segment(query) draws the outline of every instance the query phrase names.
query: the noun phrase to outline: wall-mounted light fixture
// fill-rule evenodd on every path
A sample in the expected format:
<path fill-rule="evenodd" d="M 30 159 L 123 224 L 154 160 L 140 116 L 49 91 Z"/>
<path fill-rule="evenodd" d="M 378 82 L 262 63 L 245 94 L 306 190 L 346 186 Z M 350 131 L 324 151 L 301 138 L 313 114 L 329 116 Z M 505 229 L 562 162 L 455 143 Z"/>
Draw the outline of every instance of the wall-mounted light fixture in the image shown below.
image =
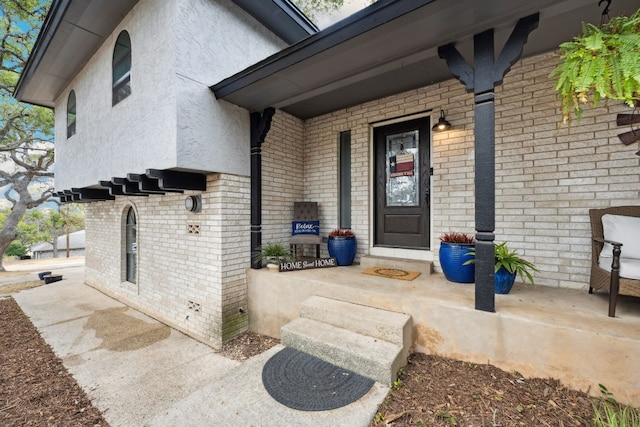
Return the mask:
<path fill-rule="evenodd" d="M 438 122 L 432 127 L 432 131 L 436 132 L 440 132 L 448 130 L 453 126 L 445 119 L 445 114 L 443 110 L 440 111 L 440 116 Z"/>
<path fill-rule="evenodd" d="M 192 195 L 186 197 L 184 203 L 185 209 L 190 212 L 196 213 L 201 212 L 202 206 L 202 200 L 201 195 Z"/>

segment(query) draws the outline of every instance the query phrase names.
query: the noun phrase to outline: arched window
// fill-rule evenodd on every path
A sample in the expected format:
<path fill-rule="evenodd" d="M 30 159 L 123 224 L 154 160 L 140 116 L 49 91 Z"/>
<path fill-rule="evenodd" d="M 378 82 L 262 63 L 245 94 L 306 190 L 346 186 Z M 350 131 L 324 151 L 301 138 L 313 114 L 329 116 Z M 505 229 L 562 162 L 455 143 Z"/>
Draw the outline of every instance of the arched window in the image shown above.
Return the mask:
<path fill-rule="evenodd" d="M 137 224 L 135 212 L 132 207 L 129 207 L 126 218 L 125 236 L 126 280 L 131 283 L 136 283 L 137 279 Z"/>
<path fill-rule="evenodd" d="M 127 31 L 122 31 L 119 35 L 116 42 L 113 55 L 113 70 L 112 90 L 113 98 L 112 105 L 115 105 L 131 94 L 130 76 L 131 70 L 131 41 Z"/>
<path fill-rule="evenodd" d="M 76 131 L 76 99 L 75 92 L 72 90 L 69 94 L 68 98 L 67 107 L 67 138 L 69 138 L 74 135 L 75 135 Z"/>

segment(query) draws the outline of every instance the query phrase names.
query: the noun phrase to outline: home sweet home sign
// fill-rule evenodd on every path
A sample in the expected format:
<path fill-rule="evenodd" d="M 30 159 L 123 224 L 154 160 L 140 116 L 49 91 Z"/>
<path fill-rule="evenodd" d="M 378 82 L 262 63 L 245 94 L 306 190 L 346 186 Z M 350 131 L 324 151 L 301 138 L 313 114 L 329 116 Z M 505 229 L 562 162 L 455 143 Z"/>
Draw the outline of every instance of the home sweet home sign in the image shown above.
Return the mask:
<path fill-rule="evenodd" d="M 293 271 L 309 269 L 322 268 L 337 267 L 338 265 L 335 257 L 328 258 L 321 258 L 305 260 L 299 260 L 293 261 L 281 262 L 279 267 L 279 271 L 283 272 L 288 271 Z"/>

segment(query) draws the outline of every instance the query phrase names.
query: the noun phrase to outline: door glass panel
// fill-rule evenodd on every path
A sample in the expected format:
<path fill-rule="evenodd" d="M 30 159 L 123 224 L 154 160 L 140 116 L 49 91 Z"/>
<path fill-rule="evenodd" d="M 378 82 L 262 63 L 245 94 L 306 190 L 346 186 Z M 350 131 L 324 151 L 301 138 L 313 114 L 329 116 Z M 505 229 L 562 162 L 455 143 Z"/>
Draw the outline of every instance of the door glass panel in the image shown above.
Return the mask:
<path fill-rule="evenodd" d="M 420 174 L 418 161 L 419 157 L 419 133 L 417 129 L 412 131 L 406 132 L 386 136 L 386 157 L 387 161 L 386 170 L 386 198 L 387 206 L 419 206 L 419 196 L 420 192 L 419 183 L 419 178 Z"/>

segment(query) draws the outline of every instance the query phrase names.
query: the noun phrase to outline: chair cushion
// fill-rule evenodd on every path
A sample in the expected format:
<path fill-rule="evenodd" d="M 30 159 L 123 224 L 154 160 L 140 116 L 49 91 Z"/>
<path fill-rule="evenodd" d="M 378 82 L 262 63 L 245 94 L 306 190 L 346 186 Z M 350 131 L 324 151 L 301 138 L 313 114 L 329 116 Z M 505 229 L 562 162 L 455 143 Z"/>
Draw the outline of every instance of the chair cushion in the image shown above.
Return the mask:
<path fill-rule="evenodd" d="M 602 216 L 602 220 L 604 239 L 623 243 L 621 257 L 625 258 L 640 259 L 640 218 L 627 216 L 606 214 Z M 604 247 L 601 253 L 601 257 L 613 257 L 612 249 L 612 245 L 605 243 Z"/>
<path fill-rule="evenodd" d="M 322 238 L 321 236 L 311 235 L 306 235 L 302 234 L 300 235 L 292 236 L 289 241 L 290 244 L 318 244 L 318 245 L 322 243 Z"/>
<path fill-rule="evenodd" d="M 629 279 L 633 279 L 640 280 L 640 259 L 628 258 L 624 258 L 620 257 L 620 277 Z M 601 256 L 598 265 L 605 270 L 610 272 L 611 270 L 612 257 Z"/>

